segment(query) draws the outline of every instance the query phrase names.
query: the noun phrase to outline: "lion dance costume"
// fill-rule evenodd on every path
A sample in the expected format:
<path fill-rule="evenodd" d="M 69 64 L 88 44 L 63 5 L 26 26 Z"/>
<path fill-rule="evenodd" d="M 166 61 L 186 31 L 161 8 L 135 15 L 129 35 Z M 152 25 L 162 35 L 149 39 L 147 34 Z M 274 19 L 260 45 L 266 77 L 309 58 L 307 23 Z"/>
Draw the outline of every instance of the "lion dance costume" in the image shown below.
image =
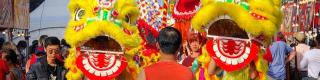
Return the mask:
<path fill-rule="evenodd" d="M 160 29 L 168 25 L 167 19 L 167 2 L 158 2 L 159 0 L 85 0 L 71 0 L 68 7 L 71 14 L 71 18 L 65 33 L 66 41 L 73 47 L 69 50 L 70 54 L 66 60 L 65 67 L 69 70 L 66 76 L 70 80 L 77 80 L 85 78 L 106 80 L 115 79 L 134 80 L 140 70 L 145 67 L 157 62 L 160 56 L 156 48 L 155 43 L 156 38 Z"/>
<path fill-rule="evenodd" d="M 217 66 L 226 72 L 226 75 L 222 77 L 225 80 L 236 80 L 240 79 L 245 80 L 250 80 L 250 71 L 255 70 L 258 75 L 257 80 L 267 80 L 268 61 L 271 61 L 270 54 L 269 50 L 262 47 L 270 44 L 272 36 L 276 33 L 281 23 L 282 15 L 280 9 L 280 0 L 201 0 L 202 7 L 195 15 L 191 21 L 192 27 L 201 32 L 206 32 L 208 41 L 207 42 L 202 49 L 202 55 L 198 56 L 199 67 L 196 73 L 196 80 L 210 80 L 219 79 L 214 75 L 208 75 L 208 66 L 210 61 L 214 61 Z"/>
<path fill-rule="evenodd" d="M 65 62 L 65 67 L 69 70 L 66 75 L 67 79 L 72 80 L 81 80 L 84 76 L 90 79 L 106 80 L 117 79 L 117 76 L 122 76 L 118 78 L 126 78 L 126 80 L 132 80 L 137 75 L 138 71 L 136 64 L 133 57 L 138 51 L 140 44 L 142 40 L 140 37 L 138 28 L 134 25 L 139 15 L 139 9 L 135 1 L 136 0 L 71 0 L 68 7 L 71 14 L 71 18 L 68 25 L 66 29 L 65 36 L 66 41 L 73 47 L 69 50 L 69 54 Z"/>
<path fill-rule="evenodd" d="M 196 60 L 199 65 L 195 67 L 197 80 L 208 80 L 219 79 L 215 75 L 213 76 L 208 74 L 208 65 L 212 60 L 222 69 L 226 71 L 226 75 L 221 78 L 228 80 L 234 80 L 241 79 L 248 80 L 251 69 L 254 68 L 258 73 L 258 79 L 265 80 L 268 67 L 266 56 L 268 49 L 262 48 L 271 42 L 271 38 L 278 28 L 281 23 L 281 19 L 282 15 L 279 9 L 280 4 L 280 0 L 193 0 L 177 0 L 175 6 L 173 0 L 84 0 L 71 0 L 68 7 L 71 15 L 72 16 L 66 29 L 65 36 L 67 43 L 71 45 L 68 56 L 65 61 L 65 67 L 69 70 L 66 75 L 67 79 L 72 80 L 79 80 L 85 77 L 90 79 L 107 80 L 121 79 L 122 80 L 134 80 L 138 73 L 142 68 L 150 65 L 158 61 L 159 55 L 155 45 L 157 35 L 159 30 L 164 27 L 174 25 L 184 31 L 190 31 L 182 28 L 189 28 L 190 22 L 194 29 L 200 32 L 205 32 L 207 34 L 207 43 L 203 46 L 201 55 Z M 176 22 L 172 19 L 171 12 Z M 239 27 L 228 27 L 237 25 Z M 191 5 L 191 9 L 189 7 L 185 5 Z"/>

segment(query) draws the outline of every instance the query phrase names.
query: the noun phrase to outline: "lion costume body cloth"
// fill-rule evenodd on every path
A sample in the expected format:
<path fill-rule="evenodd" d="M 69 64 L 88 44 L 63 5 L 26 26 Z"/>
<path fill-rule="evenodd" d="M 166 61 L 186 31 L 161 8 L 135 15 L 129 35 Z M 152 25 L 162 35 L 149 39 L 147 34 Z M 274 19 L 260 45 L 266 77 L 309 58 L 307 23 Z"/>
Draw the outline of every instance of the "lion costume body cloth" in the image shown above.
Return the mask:
<path fill-rule="evenodd" d="M 257 80 L 267 80 L 268 61 L 270 61 L 270 51 L 263 46 L 267 46 L 271 43 L 272 37 L 277 31 L 282 21 L 282 14 L 280 10 L 280 0 L 201 0 L 202 6 L 198 12 L 196 13 L 191 22 L 193 28 L 201 32 L 206 32 L 208 41 L 207 42 L 202 49 L 202 55 L 199 56 L 197 60 L 198 60 L 199 67 L 195 74 L 197 80 L 211 80 L 220 79 L 213 75 L 208 75 L 208 68 L 210 61 L 214 61 L 215 64 L 220 68 L 225 71 L 225 75 L 221 77 L 224 80 L 250 80 L 250 74 L 252 71 L 256 71 L 258 75 Z"/>

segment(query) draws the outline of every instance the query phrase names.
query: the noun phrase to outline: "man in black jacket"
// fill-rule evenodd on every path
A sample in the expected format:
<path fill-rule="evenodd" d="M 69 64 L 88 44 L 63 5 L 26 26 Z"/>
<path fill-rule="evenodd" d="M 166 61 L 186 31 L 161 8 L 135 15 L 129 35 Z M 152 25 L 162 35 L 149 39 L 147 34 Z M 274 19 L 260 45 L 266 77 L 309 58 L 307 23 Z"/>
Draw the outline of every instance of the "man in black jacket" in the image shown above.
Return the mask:
<path fill-rule="evenodd" d="M 30 69 L 27 73 L 27 80 L 65 80 L 65 72 L 66 72 L 64 67 L 63 66 L 63 62 L 57 60 L 56 55 L 60 54 L 59 53 L 60 44 L 60 40 L 58 38 L 54 37 L 49 37 L 47 38 L 46 38 L 44 47 L 45 47 L 46 56 L 41 57 L 38 62 L 32 65 Z"/>

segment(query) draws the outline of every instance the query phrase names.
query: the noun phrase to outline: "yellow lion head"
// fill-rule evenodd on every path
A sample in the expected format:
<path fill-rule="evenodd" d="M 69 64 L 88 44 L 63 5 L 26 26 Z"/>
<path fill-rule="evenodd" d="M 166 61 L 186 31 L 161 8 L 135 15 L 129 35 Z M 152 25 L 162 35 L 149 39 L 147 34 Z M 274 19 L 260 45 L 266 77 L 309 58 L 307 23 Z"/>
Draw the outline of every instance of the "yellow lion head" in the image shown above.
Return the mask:
<path fill-rule="evenodd" d="M 66 60 L 65 67 L 70 70 L 67 74 L 67 78 L 73 80 L 79 80 L 83 75 L 91 79 L 110 79 L 114 78 L 120 74 L 126 67 L 133 60 L 125 58 L 129 56 L 132 57 L 135 53 L 137 48 L 140 44 L 142 40 L 139 36 L 138 30 L 134 23 L 138 17 L 139 13 L 138 7 L 135 0 L 71 0 L 68 7 L 71 15 L 69 23 L 66 29 L 65 36 L 66 42 L 71 45 L 72 48 L 68 51 L 70 52 Z"/>
<path fill-rule="evenodd" d="M 207 30 L 209 34 L 208 30 L 211 25 L 212 24 L 222 19 L 227 19 L 232 20 L 232 22 L 236 24 L 239 28 L 250 34 L 253 37 L 257 37 L 262 35 L 268 38 L 271 38 L 277 30 L 282 21 L 281 20 L 282 14 L 279 7 L 280 7 L 280 1 L 278 0 L 202 0 L 202 7 L 200 11 L 196 14 L 192 20 L 192 26 L 199 31 L 203 32 Z"/>
<path fill-rule="evenodd" d="M 265 74 L 267 69 L 266 62 L 262 57 L 266 51 L 261 46 L 267 46 L 271 41 L 272 36 L 276 33 L 282 21 L 282 14 L 280 10 L 280 0 L 201 0 L 202 6 L 200 10 L 196 13 L 191 22 L 193 28 L 201 32 L 207 32 L 208 41 L 203 49 L 203 54 L 197 60 L 202 63 L 202 68 L 207 68 L 207 65 L 212 59 L 219 67 L 228 72 L 227 77 L 223 77 L 228 80 L 239 79 L 247 79 L 249 78 L 248 74 L 250 66 L 248 65 L 253 62 L 255 63 L 256 70 L 260 72 L 259 74 L 260 79 L 265 79 Z M 207 78 L 210 78 L 209 74 L 204 76 Z"/>

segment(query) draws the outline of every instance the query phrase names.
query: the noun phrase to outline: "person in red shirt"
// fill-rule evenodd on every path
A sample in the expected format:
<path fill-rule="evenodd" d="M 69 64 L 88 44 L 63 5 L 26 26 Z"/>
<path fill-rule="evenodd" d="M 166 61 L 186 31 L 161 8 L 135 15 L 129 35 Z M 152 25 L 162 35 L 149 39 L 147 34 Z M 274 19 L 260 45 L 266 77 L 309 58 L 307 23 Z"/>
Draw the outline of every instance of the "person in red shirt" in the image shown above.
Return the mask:
<path fill-rule="evenodd" d="M 9 68 L 8 67 L 5 60 L 4 61 L 6 54 L 5 55 L 1 49 L 0 51 L 0 80 L 6 80 L 5 77 L 5 75 L 9 72 Z M 5 40 L 2 38 L 0 38 L 0 48 L 2 49 L 3 44 Z"/>
<path fill-rule="evenodd" d="M 0 80 L 6 80 L 5 77 L 6 79 L 6 74 L 9 73 L 9 68 L 5 60 L 4 59 L 5 54 L 1 53 L 0 54 L 1 56 L 2 54 L 0 61 Z"/>
<path fill-rule="evenodd" d="M 137 80 L 193 80 L 194 78 L 191 70 L 188 68 L 176 62 L 176 55 L 181 46 L 181 34 L 175 28 L 171 27 L 165 27 L 167 28 L 163 28 L 159 33 L 157 46 L 160 47 L 160 55 L 159 62 L 156 63 L 145 68 L 139 74 L 137 78 Z"/>

